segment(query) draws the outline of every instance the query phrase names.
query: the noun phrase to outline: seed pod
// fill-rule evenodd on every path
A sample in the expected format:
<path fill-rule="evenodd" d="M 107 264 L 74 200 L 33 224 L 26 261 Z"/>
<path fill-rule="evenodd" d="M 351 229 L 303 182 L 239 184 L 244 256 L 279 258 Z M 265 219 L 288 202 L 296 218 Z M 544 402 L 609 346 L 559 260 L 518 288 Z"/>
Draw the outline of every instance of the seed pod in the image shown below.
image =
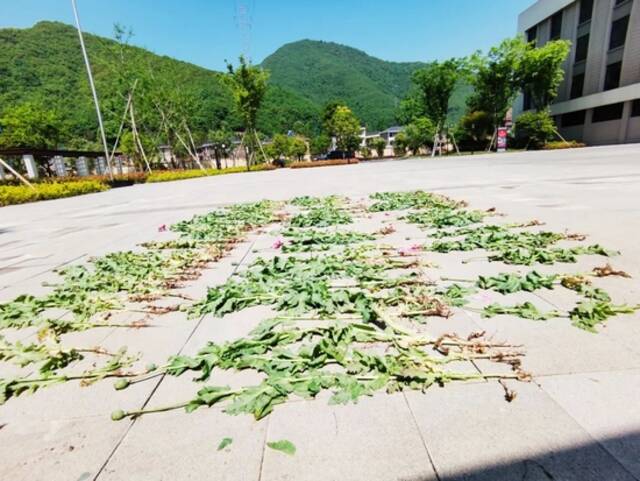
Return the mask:
<path fill-rule="evenodd" d="M 128 388 L 130 384 L 130 381 L 126 379 L 120 379 L 114 383 L 114 388 L 119 391 Z"/>
<path fill-rule="evenodd" d="M 117 410 L 113 412 L 112 411 L 111 418 L 114 421 L 119 421 L 125 418 L 126 416 L 124 411 L 122 410 Z"/>

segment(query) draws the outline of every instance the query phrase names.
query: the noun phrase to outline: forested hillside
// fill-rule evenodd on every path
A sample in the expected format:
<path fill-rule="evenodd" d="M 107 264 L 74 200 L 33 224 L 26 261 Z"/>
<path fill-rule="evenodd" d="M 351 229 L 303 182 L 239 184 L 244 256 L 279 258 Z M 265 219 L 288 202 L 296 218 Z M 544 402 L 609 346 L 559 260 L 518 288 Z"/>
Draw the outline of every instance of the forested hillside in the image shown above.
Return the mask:
<path fill-rule="evenodd" d="M 409 63 L 388 62 L 370 56 L 360 50 L 330 42 L 304 40 L 285 45 L 264 60 L 262 65 L 271 72 L 272 82 L 295 92 L 319 104 L 334 100 L 343 100 L 370 129 L 384 129 L 396 123 L 397 108 L 400 102 L 407 94 L 411 86 L 411 74 L 427 64 L 417 62 Z M 452 112 L 456 118 L 463 114 L 466 97 L 469 92 L 468 86 L 461 86 L 453 95 L 451 103 Z"/>
<path fill-rule="evenodd" d="M 0 29 L 0 113 L 6 107 L 28 101 L 42 102 L 49 107 L 55 108 L 64 121 L 71 139 L 95 139 L 95 114 L 76 32 L 73 27 L 58 22 L 42 22 L 29 29 Z M 222 74 L 164 56 L 159 56 L 140 48 L 128 47 L 137 65 L 153 75 L 150 81 L 178 87 L 183 85 L 196 95 L 196 102 L 191 102 L 191 128 L 202 135 L 224 123 L 231 128 L 240 126 L 238 119 L 234 114 L 230 92 L 221 80 Z M 112 131 L 117 130 L 125 101 L 114 93 L 112 67 L 118 46 L 115 41 L 87 34 L 85 38 L 92 63 L 108 129 Z M 267 93 L 263 115 L 259 119 L 259 128 L 269 135 L 290 128 L 294 120 L 318 123 L 319 107 L 299 95 L 274 85 Z"/>
<path fill-rule="evenodd" d="M 398 106 L 411 88 L 411 73 L 426 64 L 388 62 L 374 58 L 356 49 L 332 43 L 305 40 L 283 46 L 261 64 L 271 73 L 270 86 L 258 120 L 258 129 L 268 135 L 304 126 L 305 134 L 318 133 L 320 126 L 320 112 L 327 101 L 340 100 L 350 107 L 369 129 L 384 129 L 396 123 Z M 168 101 L 176 113 L 176 118 L 187 119 L 197 141 L 205 140 L 209 132 L 223 126 L 230 129 L 239 128 L 241 124 L 234 110 L 230 91 L 222 79 L 223 74 L 109 39 L 87 34 L 85 38 L 91 59 L 103 110 L 108 136 L 114 138 L 120 124 L 128 90 L 134 79 L 140 79 L 138 90 L 141 130 L 148 135 L 150 143 L 165 142 L 163 122 L 156 104 L 158 99 L 172 98 Z M 96 119 L 76 32 L 72 26 L 54 22 L 41 22 L 29 29 L 0 29 L 0 116 L 5 109 L 27 102 L 35 102 L 55 110 L 62 121 L 64 134 L 61 142 L 68 146 L 88 145 L 97 140 Z M 451 103 L 453 116 L 457 119 L 464 109 L 468 87 L 462 86 L 454 93 Z"/>

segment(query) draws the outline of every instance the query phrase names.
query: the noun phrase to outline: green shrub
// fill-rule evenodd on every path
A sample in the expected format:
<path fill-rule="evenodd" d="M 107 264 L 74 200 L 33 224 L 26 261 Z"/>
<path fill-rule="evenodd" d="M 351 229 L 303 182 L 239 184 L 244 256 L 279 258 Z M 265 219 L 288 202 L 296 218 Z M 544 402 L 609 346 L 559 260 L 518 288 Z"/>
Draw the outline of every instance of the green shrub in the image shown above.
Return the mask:
<path fill-rule="evenodd" d="M 529 149 L 542 149 L 547 143 L 553 139 L 556 132 L 556 128 L 553 120 L 547 110 L 536 112 L 526 112 L 519 116 L 515 123 L 515 139 L 517 145 Z"/>
<path fill-rule="evenodd" d="M 564 149 L 581 148 L 586 147 L 586 144 L 573 140 L 569 141 L 555 141 L 549 142 L 544 146 L 544 150 L 559 150 Z"/>
<path fill-rule="evenodd" d="M 361 155 L 364 159 L 368 159 L 371 158 L 372 154 L 372 151 L 370 147 L 368 146 L 363 146 L 361 147 L 360 147 L 359 151 Z"/>
<path fill-rule="evenodd" d="M 33 189 L 24 185 L 16 185 L 0 186 L 0 206 L 4 206 L 24 203 L 68 197 L 92 193 L 108 190 L 109 186 L 100 181 L 90 180 L 88 181 L 79 181 L 59 183 L 44 183 L 34 184 Z"/>
<path fill-rule="evenodd" d="M 147 177 L 147 183 L 152 183 L 165 182 L 190 179 L 209 176 L 213 176 L 246 172 L 247 171 L 246 167 L 231 167 L 233 168 L 221 169 L 223 170 L 212 169 L 200 170 L 202 169 L 184 170 L 160 171 L 154 172 Z M 255 171 L 272 170 L 276 168 L 270 164 L 260 164 L 252 167 L 250 171 Z"/>

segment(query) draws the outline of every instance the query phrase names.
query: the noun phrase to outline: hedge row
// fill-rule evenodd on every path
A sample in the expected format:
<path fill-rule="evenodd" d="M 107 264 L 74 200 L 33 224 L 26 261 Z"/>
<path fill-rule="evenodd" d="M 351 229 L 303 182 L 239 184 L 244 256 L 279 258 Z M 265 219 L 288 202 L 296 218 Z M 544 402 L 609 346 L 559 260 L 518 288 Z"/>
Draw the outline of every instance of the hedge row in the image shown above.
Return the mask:
<path fill-rule="evenodd" d="M 335 166 L 351 164 L 358 164 L 360 160 L 356 159 L 334 159 L 330 160 L 312 161 L 296 162 L 289 164 L 289 168 L 295 169 L 306 168 L 311 168 L 329 166 Z"/>
<path fill-rule="evenodd" d="M 586 147 L 586 144 L 582 143 L 573 140 L 568 142 L 560 141 L 549 142 L 542 148 L 545 150 L 557 150 L 577 148 L 582 148 Z"/>
<path fill-rule="evenodd" d="M 103 182 L 92 180 L 86 181 L 78 181 L 62 183 L 45 183 L 33 184 L 33 188 L 23 185 L 14 185 L 0 186 L 0 206 L 26 203 L 30 202 L 68 197 L 104 191 L 110 188 Z"/>
<path fill-rule="evenodd" d="M 55 178 L 57 179 L 45 178 L 33 182 L 33 188 L 19 184 L 12 180 L 0 184 L 0 206 L 4 206 L 23 203 L 67 197 L 108 190 L 113 187 L 138 183 L 156 183 L 190 179 L 208 176 L 214 176 L 247 172 L 246 167 L 234 167 L 224 169 L 157 171 L 150 174 L 142 173 L 136 173 L 114 176 L 113 181 L 106 176 Z M 293 169 L 337 165 L 358 164 L 358 159 L 337 159 L 323 161 L 301 162 L 292 163 L 289 167 Z M 252 167 L 250 171 L 263 171 L 277 169 L 273 164 L 261 164 Z"/>
<path fill-rule="evenodd" d="M 147 183 L 154 183 L 190 179 L 208 176 L 214 176 L 239 173 L 247 172 L 246 167 L 233 167 L 220 170 L 212 169 L 200 170 L 202 169 L 186 170 L 162 171 L 154 172 L 147 177 Z M 270 164 L 260 164 L 251 168 L 251 171 L 257 171 L 274 170 L 276 167 Z"/>

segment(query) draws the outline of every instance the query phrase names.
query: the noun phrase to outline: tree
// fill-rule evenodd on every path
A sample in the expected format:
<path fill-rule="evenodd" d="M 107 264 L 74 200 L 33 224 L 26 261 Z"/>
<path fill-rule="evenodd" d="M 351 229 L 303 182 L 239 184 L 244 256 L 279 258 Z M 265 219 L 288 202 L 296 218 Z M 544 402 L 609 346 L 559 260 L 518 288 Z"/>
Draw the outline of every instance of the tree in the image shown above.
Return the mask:
<path fill-rule="evenodd" d="M 395 140 L 393 146 L 395 156 L 404 156 L 406 153 L 408 141 L 407 136 L 405 132 L 400 132 L 395 136 Z"/>
<path fill-rule="evenodd" d="M 120 150 L 131 159 L 132 159 L 137 166 L 144 169 L 146 165 L 144 159 L 144 157 L 140 145 L 142 145 L 142 149 L 146 152 L 152 151 L 154 148 L 154 141 L 145 134 L 140 134 L 136 137 L 130 129 L 122 135 L 120 143 Z"/>
<path fill-rule="evenodd" d="M 273 138 L 271 145 L 272 151 L 275 155 L 276 159 L 280 159 L 284 158 L 289 157 L 290 153 L 291 145 L 291 138 L 283 134 L 276 134 Z"/>
<path fill-rule="evenodd" d="M 456 136 L 458 141 L 462 144 L 469 144 L 472 150 L 479 148 L 485 148 L 487 143 L 494 134 L 495 130 L 495 116 L 484 111 L 472 111 L 463 116 L 459 123 Z"/>
<path fill-rule="evenodd" d="M 53 148 L 57 147 L 63 136 L 63 130 L 61 126 L 61 120 L 55 112 L 37 103 L 27 102 L 22 104 L 8 108 L 0 118 L 0 147 L 9 147 Z"/>
<path fill-rule="evenodd" d="M 335 133 L 333 129 L 333 119 L 336 112 L 339 107 L 347 107 L 344 103 L 340 101 L 335 100 L 327 103 L 324 105 L 321 116 L 322 126 L 325 133 L 329 136 L 335 136 Z"/>
<path fill-rule="evenodd" d="M 216 164 L 216 169 L 221 170 L 221 159 L 230 157 L 233 145 L 233 136 L 232 132 L 224 128 L 211 131 L 208 136 L 208 140 L 212 147 Z"/>
<path fill-rule="evenodd" d="M 347 106 L 338 106 L 335 111 L 329 125 L 336 138 L 337 145 L 339 150 L 343 151 L 343 158 L 347 152 L 352 153 L 357 149 L 360 143 L 360 134 L 361 128 L 360 123 L 355 115 Z"/>
<path fill-rule="evenodd" d="M 546 43 L 543 47 L 536 48 L 533 44 L 529 44 L 523 55 L 519 65 L 519 79 L 522 90 L 530 95 L 533 107 L 537 110 L 541 111 L 546 109 L 556 97 L 558 93 L 558 89 L 564 78 L 564 72 L 562 65 L 568 56 L 571 44 L 568 40 L 556 40 Z"/>
<path fill-rule="evenodd" d="M 376 137 L 370 142 L 371 146 L 376 152 L 378 157 L 381 158 L 384 156 L 385 148 L 386 150 L 387 143 L 384 139 L 380 137 Z"/>
<path fill-rule="evenodd" d="M 299 136 L 290 138 L 289 146 L 289 155 L 295 158 L 300 162 L 307 152 L 307 144 L 304 138 Z"/>
<path fill-rule="evenodd" d="M 406 141 L 406 147 L 415 155 L 419 155 L 421 148 L 427 148 L 434 143 L 433 142 L 436 132 L 436 127 L 431 120 L 425 117 L 416 119 L 406 127 L 404 134 Z"/>
<path fill-rule="evenodd" d="M 238 68 L 234 68 L 231 64 L 227 64 L 228 73 L 225 78 L 228 86 L 230 87 L 235 104 L 236 109 L 242 120 L 245 131 L 245 135 L 250 137 L 252 144 L 254 136 L 259 143 L 257 136 L 257 116 L 265 96 L 267 89 L 269 74 L 260 67 L 251 65 L 242 55 L 239 59 L 240 64 Z M 247 170 L 251 169 L 251 161 L 252 155 L 247 155 Z M 251 148 L 248 153 L 252 154 Z"/>
<path fill-rule="evenodd" d="M 440 130 L 445 126 L 449 109 L 449 100 L 465 69 L 465 61 L 461 59 L 451 59 L 443 62 L 434 62 L 414 72 L 412 79 L 414 86 L 414 92 L 404 103 L 405 117 L 408 113 L 412 120 L 421 117 L 426 117 Z"/>
<path fill-rule="evenodd" d="M 541 149 L 547 142 L 553 138 L 556 131 L 555 125 L 550 115 L 548 110 L 543 110 L 538 112 L 526 112 L 520 115 L 515 123 L 514 129 L 517 143 L 528 149 Z"/>
<path fill-rule="evenodd" d="M 486 57 L 478 54 L 471 57 L 469 63 L 471 72 L 470 81 L 474 91 L 467 101 L 469 112 L 486 112 L 490 117 L 493 128 L 491 136 L 503 122 L 508 111 L 511 107 L 520 89 L 521 64 L 529 47 L 521 36 L 505 40 L 499 45 L 490 49 Z"/>
<path fill-rule="evenodd" d="M 331 145 L 331 139 L 328 135 L 324 134 L 320 134 L 312 139 L 310 143 L 310 150 L 312 155 L 320 155 L 326 153 L 329 149 Z"/>
<path fill-rule="evenodd" d="M 371 148 L 367 145 L 363 145 L 365 146 L 361 146 L 359 150 L 361 155 L 364 159 L 368 159 L 371 158 L 371 154 L 372 154 Z"/>

